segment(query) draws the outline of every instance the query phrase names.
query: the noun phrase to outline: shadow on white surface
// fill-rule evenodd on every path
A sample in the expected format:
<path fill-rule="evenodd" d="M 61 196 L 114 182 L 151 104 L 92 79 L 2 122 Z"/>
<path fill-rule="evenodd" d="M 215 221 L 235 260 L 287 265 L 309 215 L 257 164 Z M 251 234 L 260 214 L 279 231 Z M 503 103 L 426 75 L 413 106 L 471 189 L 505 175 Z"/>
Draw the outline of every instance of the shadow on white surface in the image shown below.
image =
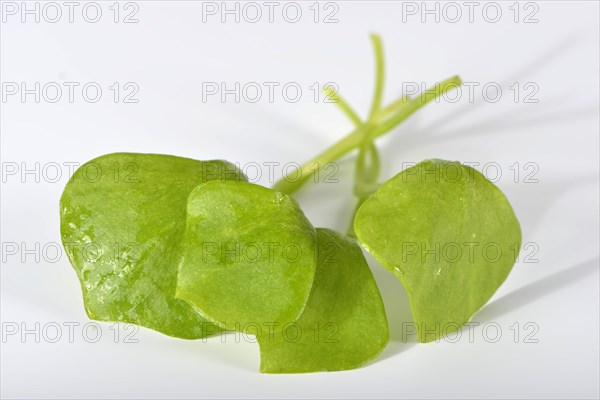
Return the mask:
<path fill-rule="evenodd" d="M 558 59 L 570 50 L 574 48 L 582 38 L 573 35 L 568 37 L 552 46 L 535 58 L 528 60 L 530 62 L 518 69 L 511 75 L 505 78 L 502 82 L 498 82 L 501 88 L 502 92 L 510 92 L 510 87 L 516 82 L 520 82 L 537 75 L 540 70 L 552 65 L 552 61 Z M 450 138 L 459 135 L 467 136 L 473 134 L 478 134 L 500 128 L 504 128 L 517 125 L 519 127 L 530 122 L 548 122 L 547 117 L 543 119 L 535 117 L 524 121 L 517 121 L 512 125 L 513 119 L 509 118 L 514 113 L 510 113 L 504 114 L 495 119 L 486 121 L 482 124 L 474 125 L 466 131 L 454 132 L 449 133 Z M 458 111 L 439 120 L 434 122 L 429 126 L 443 126 L 453 120 L 474 112 L 474 111 L 487 104 L 494 104 L 486 101 L 480 96 L 472 103 Z M 591 116 L 596 116 L 596 109 L 592 105 L 588 111 Z M 565 102 L 565 98 L 557 98 L 556 102 L 563 106 Z M 564 114 L 551 113 L 551 117 L 556 118 L 562 118 Z M 528 115 L 530 110 L 524 109 Z M 433 129 L 428 128 L 423 131 L 429 131 Z M 548 101 L 544 99 L 544 103 L 548 104 Z M 467 76 L 462 78 L 468 81 Z"/>
<path fill-rule="evenodd" d="M 415 334 L 403 338 L 404 325 L 413 322 L 408 296 L 400 281 L 390 272 L 386 270 L 375 261 L 367 254 L 368 261 L 372 266 L 372 271 L 375 278 L 384 302 L 389 327 L 390 337 L 389 343 L 380 356 L 372 362 L 376 362 L 393 357 L 409 349 L 417 344 Z"/>
<path fill-rule="evenodd" d="M 400 126 L 401 135 L 391 133 L 390 145 L 383 149 L 387 156 L 393 155 L 394 149 L 403 149 L 403 151 L 418 147 L 425 147 L 445 141 L 473 137 L 497 133 L 504 130 L 515 129 L 546 125 L 564 121 L 569 121 L 581 118 L 597 118 L 598 107 L 596 103 L 564 110 L 569 103 L 565 100 L 572 94 L 565 92 L 562 96 L 544 100 L 543 104 L 528 104 L 535 108 L 525 107 L 512 108 L 493 117 L 467 125 L 448 130 L 440 130 L 440 127 L 448 126 L 456 120 L 457 122 L 469 120 L 472 114 L 486 105 L 491 107 L 496 104 L 485 100 L 482 96 L 478 96 L 472 101 L 460 106 L 457 110 L 422 126 L 418 113 Z M 581 38 L 575 36 L 571 36 L 553 46 L 503 80 L 498 83 L 503 93 L 510 93 L 510 87 L 516 82 L 520 82 L 535 76 L 543 69 L 552 65 L 552 61 L 566 56 L 565 54 L 579 43 Z M 469 77 L 461 76 L 465 81 L 469 81 Z"/>
<path fill-rule="evenodd" d="M 595 173 L 558 177 L 544 177 L 544 183 L 540 182 L 529 184 L 519 184 L 509 185 L 504 191 L 512 206 L 519 220 L 523 234 L 523 242 L 527 242 L 536 235 L 536 231 L 540 228 L 545 217 L 561 197 L 580 187 L 590 185 L 598 186 L 599 176 Z"/>
<path fill-rule="evenodd" d="M 576 283 L 581 280 L 587 278 L 600 267 L 600 259 L 597 257 L 569 268 L 557 272 L 526 285 L 507 294 L 483 307 L 476 315 L 476 319 L 482 321 L 493 321 L 508 313 L 523 307 L 543 297 L 548 296 L 571 285 Z"/>
<path fill-rule="evenodd" d="M 600 268 L 600 258 L 595 258 L 569 268 L 557 272 L 521 287 L 486 305 L 474 315 L 474 319 L 481 322 L 494 321 L 507 314 L 526 306 L 539 299 L 553 294 L 587 278 Z M 403 337 L 403 324 L 412 322 L 412 317 L 406 292 L 398 280 L 389 273 L 381 268 L 375 268 L 374 273 L 385 303 L 390 330 L 390 342 L 380 357 L 373 361 L 375 363 L 395 356 L 418 344 L 414 335 Z"/>

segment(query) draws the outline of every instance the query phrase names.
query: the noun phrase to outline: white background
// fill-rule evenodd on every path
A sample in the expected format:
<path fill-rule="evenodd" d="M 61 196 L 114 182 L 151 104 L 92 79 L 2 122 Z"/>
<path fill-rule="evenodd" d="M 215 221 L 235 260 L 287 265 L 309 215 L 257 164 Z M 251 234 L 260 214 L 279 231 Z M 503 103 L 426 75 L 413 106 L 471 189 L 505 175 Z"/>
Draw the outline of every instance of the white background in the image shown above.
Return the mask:
<path fill-rule="evenodd" d="M 283 397 L 288 398 L 356 397 L 459 398 L 479 397 L 595 398 L 599 397 L 599 7 L 597 2 L 546 1 L 516 4 L 520 12 L 516 23 L 513 2 L 498 2 L 502 15 L 498 23 L 487 22 L 496 15 L 481 2 L 469 22 L 468 7 L 458 1 L 463 18 L 451 24 L 456 12 L 440 3 L 440 22 L 433 15 L 409 14 L 401 2 L 338 2 L 337 23 L 324 24 L 323 2 L 318 24 L 313 22 L 312 2 L 301 2 L 302 18 L 297 24 L 285 22 L 279 5 L 270 24 L 266 15 L 257 23 L 220 21 L 220 15 L 203 17 L 201 2 L 136 1 L 138 23 L 113 22 L 112 2 L 100 2 L 103 14 L 99 23 L 85 22 L 79 5 L 70 24 L 65 5 L 62 19 L 56 24 L 4 12 L 1 30 L 1 81 L 22 83 L 98 82 L 104 93 L 97 103 L 87 102 L 76 88 L 73 104 L 65 93 L 57 103 L 17 95 L 4 98 L 1 105 L 2 221 L 1 315 L 3 332 L 13 326 L 35 330 L 36 321 L 53 338 L 52 323 L 62 325 L 62 336 L 57 343 L 18 334 L 4 337 L 1 346 L 1 395 L 6 398 L 111 398 Z M 418 344 L 402 338 L 402 324 L 411 320 L 405 292 L 393 276 L 369 259 L 386 304 L 392 339 L 382 356 L 366 367 L 354 371 L 295 375 L 261 375 L 257 344 L 227 336 L 202 342 L 178 340 L 142 328 L 135 336 L 139 343 L 124 343 L 124 327 L 116 344 L 111 324 L 101 323 L 102 340 L 88 344 L 81 331 L 87 320 L 78 281 L 65 256 L 56 260 L 52 251 L 60 241 L 58 200 L 69 175 L 65 163 L 82 163 L 101 154 L 120 151 L 164 153 L 202 159 L 224 158 L 245 166 L 270 162 L 303 162 L 347 133 L 352 126 L 333 104 L 313 101 L 310 85 L 332 81 L 363 116 L 368 109 L 372 90 L 373 60 L 368 34 L 376 31 L 383 37 L 387 59 L 386 101 L 394 100 L 402 91 L 402 82 L 434 83 L 457 73 L 466 81 L 480 83 L 471 100 L 465 90 L 459 100 L 431 104 L 379 142 L 385 166 L 383 174 L 386 179 L 403 169 L 403 163 L 438 157 L 501 167 L 502 177 L 495 183 L 505 192 L 520 219 L 530 262 L 520 261 L 489 304 L 474 316 L 473 341 L 466 328 L 457 343 Z M 338 184 L 313 184 L 297 196 L 313 225 L 346 230 L 351 206 L 352 158 L 342 160 Z M 256 82 L 297 82 L 304 92 L 297 104 L 286 101 L 277 90 L 274 102 L 220 101 L 218 95 L 202 100 L 202 82 Z M 138 84 L 137 103 L 114 102 L 110 88 L 113 82 Z M 502 86 L 502 97 L 495 103 L 483 97 L 481 87 L 491 81 Z M 525 103 L 526 83 L 537 84 L 536 103 Z M 502 328 L 502 336 L 493 344 L 494 329 L 483 330 L 484 323 Z M 79 323 L 70 344 L 66 323 Z M 35 169 L 38 162 L 40 176 L 21 174 L 23 168 Z M 21 251 L 38 243 L 41 251 L 32 255 Z M 58 183 L 54 181 L 55 162 L 63 166 Z M 257 182 L 270 186 L 266 167 Z M 525 16 L 535 11 L 536 23 L 523 23 Z M 120 19 L 133 10 L 120 3 Z M 12 242 L 18 244 L 19 253 L 5 251 Z M 517 99 L 510 87 L 516 82 L 521 91 Z M 537 327 L 532 344 L 524 337 Z M 16 175 L 6 175 L 16 164 L 20 170 Z M 536 183 L 524 178 L 534 170 Z M 519 177 L 510 167 L 519 162 Z M 520 334 L 515 343 L 515 322 Z"/>

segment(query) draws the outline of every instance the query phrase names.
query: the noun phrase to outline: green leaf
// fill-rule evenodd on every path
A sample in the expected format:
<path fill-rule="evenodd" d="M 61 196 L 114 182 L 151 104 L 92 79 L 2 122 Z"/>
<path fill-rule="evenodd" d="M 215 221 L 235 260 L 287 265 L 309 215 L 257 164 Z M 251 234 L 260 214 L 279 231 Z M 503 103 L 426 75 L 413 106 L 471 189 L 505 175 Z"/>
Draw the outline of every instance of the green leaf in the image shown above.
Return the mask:
<path fill-rule="evenodd" d="M 279 332 L 271 332 L 263 329 L 257 337 L 261 352 L 261 372 L 272 373 L 294 373 L 345 370 L 357 368 L 376 357 L 385 347 L 389 339 L 388 326 L 384 308 L 380 294 L 372 274 L 360 248 L 355 241 L 332 230 L 318 228 L 317 232 L 318 246 L 318 265 L 311 294 L 303 313 L 297 321 L 290 324 Z"/>
<path fill-rule="evenodd" d="M 64 247 L 81 283 L 86 311 L 90 318 L 105 321 L 119 321 L 141 325 L 169 335 L 188 339 L 199 338 L 216 331 L 192 307 L 175 297 L 176 278 L 180 251 L 179 247 L 184 234 L 187 196 L 197 185 L 212 179 L 246 180 L 244 176 L 231 164 L 221 161 L 200 161 L 167 155 L 124 153 L 116 153 L 102 156 L 82 165 L 67 184 L 60 200 L 61 234 Z"/>
<path fill-rule="evenodd" d="M 481 307 L 486 303 L 511 271 L 520 247 L 521 233 L 517 218 L 503 193 L 480 173 L 459 163 L 440 160 L 426 160 L 398 174 L 383 185 L 361 206 L 356 215 L 354 225 L 356 235 L 366 249 L 401 281 L 407 290 L 420 342 L 428 342 L 459 329 Z"/>
<path fill-rule="evenodd" d="M 179 270 L 176 296 L 192 305 L 208 319 L 228 330 L 244 331 L 248 324 L 283 324 L 296 320 L 304 308 L 310 292 L 316 267 L 316 232 L 293 198 L 262 186 L 241 182 L 209 182 L 196 188 L 189 196 L 187 208 L 187 224 L 182 249 L 182 259 Z"/>

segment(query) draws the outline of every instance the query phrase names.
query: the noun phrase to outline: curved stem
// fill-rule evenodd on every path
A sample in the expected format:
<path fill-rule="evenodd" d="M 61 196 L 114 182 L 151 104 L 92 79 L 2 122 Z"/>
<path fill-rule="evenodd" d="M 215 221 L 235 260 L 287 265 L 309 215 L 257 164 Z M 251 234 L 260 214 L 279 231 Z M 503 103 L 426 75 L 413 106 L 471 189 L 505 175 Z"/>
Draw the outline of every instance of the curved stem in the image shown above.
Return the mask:
<path fill-rule="evenodd" d="M 380 170 L 380 156 L 375 145 L 372 141 L 368 143 L 365 151 L 365 145 L 361 146 L 361 150 L 357 158 L 357 179 L 355 191 L 359 191 L 363 184 L 369 184 L 375 182 L 378 178 Z"/>
<path fill-rule="evenodd" d="M 383 93 L 384 79 L 385 68 L 384 64 L 383 45 L 380 36 L 372 33 L 370 36 L 374 49 L 376 65 L 375 78 L 375 83 L 373 99 L 369 115 L 369 120 L 372 119 L 379 110 L 381 106 Z"/>
<path fill-rule="evenodd" d="M 373 98 L 371 108 L 367 122 L 370 128 L 365 131 L 363 142 L 360 148 L 356 164 L 354 192 L 356 196 L 360 198 L 366 194 L 366 187 L 371 187 L 373 183 L 377 181 L 380 170 L 380 158 L 379 153 L 371 137 L 371 133 L 375 127 L 374 121 L 381 109 L 385 76 L 385 69 L 383 45 L 380 36 L 372 33 L 370 37 L 373 45 L 375 60 L 375 80 Z"/>

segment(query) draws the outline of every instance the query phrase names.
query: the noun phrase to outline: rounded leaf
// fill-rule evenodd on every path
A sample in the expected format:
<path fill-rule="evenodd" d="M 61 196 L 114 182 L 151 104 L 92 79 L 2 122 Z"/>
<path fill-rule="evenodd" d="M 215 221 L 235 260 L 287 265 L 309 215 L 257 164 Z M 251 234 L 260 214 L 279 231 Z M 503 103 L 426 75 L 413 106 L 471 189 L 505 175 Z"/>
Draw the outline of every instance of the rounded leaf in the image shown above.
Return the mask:
<path fill-rule="evenodd" d="M 84 164 L 77 170 L 65 188 L 60 201 L 61 235 L 66 252 L 81 282 L 86 312 L 90 318 L 105 321 L 119 321 L 141 325 L 169 335 L 189 339 L 202 337 L 216 329 L 204 330 L 209 324 L 185 302 L 175 298 L 176 276 L 185 224 L 187 197 L 197 185 L 212 179 L 225 179 L 244 180 L 243 174 L 232 165 L 222 161 L 202 161 L 166 155 L 126 153 L 115 153 L 99 157 Z"/>
<path fill-rule="evenodd" d="M 389 339 L 388 325 L 384 307 L 379 291 L 362 251 L 355 241 L 335 231 L 318 228 L 317 232 L 318 246 L 318 265 L 310 297 L 303 313 L 296 322 L 289 324 L 280 332 L 269 332 L 268 327 L 262 327 L 257 338 L 260 345 L 261 357 L 261 372 L 272 373 L 296 373 L 345 370 L 357 368 L 375 358 L 385 347 Z"/>
<path fill-rule="evenodd" d="M 427 160 L 398 174 L 380 187 L 358 210 L 354 223 L 356 235 L 366 249 L 386 268 L 396 275 L 406 288 L 420 341 L 429 342 L 458 329 L 481 307 L 486 303 L 509 274 L 517 257 L 521 239 L 521 233 L 518 221 L 504 194 L 478 171 L 459 163 L 440 160 Z"/>
<path fill-rule="evenodd" d="M 177 285 L 177 297 L 191 304 L 208 319 L 229 330 L 244 330 L 247 324 L 278 323 L 283 324 L 296 320 L 303 310 L 309 295 L 316 267 L 316 236 L 314 228 L 306 218 L 295 200 L 289 196 L 261 186 L 243 182 L 215 182 L 204 183 L 190 193 L 187 206 L 187 221 Z"/>

